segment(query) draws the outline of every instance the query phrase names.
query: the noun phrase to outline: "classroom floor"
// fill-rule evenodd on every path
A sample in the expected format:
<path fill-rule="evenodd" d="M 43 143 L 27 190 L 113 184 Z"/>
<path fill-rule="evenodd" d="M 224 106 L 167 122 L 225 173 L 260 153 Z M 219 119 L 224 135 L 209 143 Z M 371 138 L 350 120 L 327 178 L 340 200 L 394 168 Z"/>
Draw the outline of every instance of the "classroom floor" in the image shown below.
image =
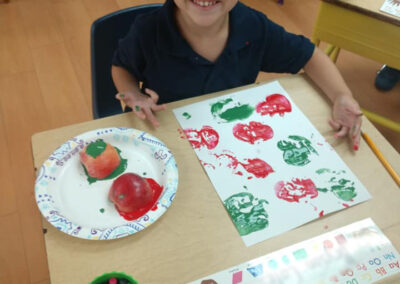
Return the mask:
<path fill-rule="evenodd" d="M 35 203 L 33 190 L 35 175 L 33 167 L 30 139 L 34 133 L 92 119 L 91 118 L 91 102 L 89 40 L 90 24 L 99 17 L 121 8 L 158 1 L 134 0 L 11 0 L 0 5 L 0 192 L 0 283 L 11 283 L 22 284 L 26 283 L 41 284 L 50 283 L 40 215 Z M 400 123 L 400 84 L 392 91 L 385 93 L 376 90 L 373 83 L 375 75 L 381 64 L 344 51 L 339 56 L 337 65 L 362 106 Z M 302 33 L 310 37 L 318 9 L 319 0 L 286 0 L 283 6 L 278 5 L 275 0 L 244 0 L 246 4 L 264 12 L 273 20 L 278 22 L 291 32 Z M 382 133 L 396 149 L 400 152 L 400 134 L 378 127 Z M 261 74 L 259 80 L 274 78 L 275 74 Z"/>

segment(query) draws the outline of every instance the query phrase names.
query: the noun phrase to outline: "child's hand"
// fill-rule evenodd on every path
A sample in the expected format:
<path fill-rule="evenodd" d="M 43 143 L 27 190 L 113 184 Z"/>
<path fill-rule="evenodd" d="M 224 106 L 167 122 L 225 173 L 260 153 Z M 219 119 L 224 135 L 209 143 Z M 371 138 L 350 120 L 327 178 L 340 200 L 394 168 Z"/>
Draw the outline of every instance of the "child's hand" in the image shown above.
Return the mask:
<path fill-rule="evenodd" d="M 154 127 L 158 127 L 160 124 L 155 117 L 153 113 L 166 109 L 166 104 L 160 105 L 156 105 L 159 98 L 158 94 L 154 91 L 146 88 L 145 91 L 149 96 L 144 95 L 139 92 L 135 92 L 129 91 L 131 92 L 118 93 L 116 96 L 117 99 L 125 102 L 128 106 L 132 108 L 133 111 L 136 116 L 143 120 L 147 119 L 151 122 Z"/>
<path fill-rule="evenodd" d="M 362 113 L 358 104 L 351 96 L 343 95 L 338 97 L 334 100 L 332 119 L 328 122 L 334 130 L 337 131 L 334 135 L 336 137 L 343 137 L 349 135 L 353 144 L 353 149 L 358 151 L 360 140 L 361 126 L 362 118 L 361 120 Z"/>

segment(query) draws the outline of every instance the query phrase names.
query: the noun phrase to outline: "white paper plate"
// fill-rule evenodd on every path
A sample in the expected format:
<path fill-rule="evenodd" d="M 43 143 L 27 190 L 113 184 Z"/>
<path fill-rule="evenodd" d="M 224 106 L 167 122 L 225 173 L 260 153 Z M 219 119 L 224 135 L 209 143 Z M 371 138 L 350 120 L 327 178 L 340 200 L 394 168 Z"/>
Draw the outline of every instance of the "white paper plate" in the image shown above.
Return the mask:
<path fill-rule="evenodd" d="M 168 209 L 176 193 L 178 182 L 178 172 L 175 160 L 169 149 L 159 140 L 145 132 L 128 128 L 109 128 L 90 131 L 77 136 L 67 141 L 54 151 L 41 167 L 35 182 L 35 195 L 38 206 L 44 217 L 58 230 L 75 237 L 94 240 L 102 240 L 120 238 L 133 234 L 147 227 L 153 223 Z M 120 156 L 127 160 L 127 168 L 124 173 L 133 172 L 147 178 L 151 178 L 164 187 L 157 204 L 157 210 L 151 210 L 137 220 L 128 221 L 121 217 L 108 198 L 108 192 L 114 180 L 99 180 L 91 184 L 87 181 L 87 177 L 80 162 L 79 153 L 88 143 L 101 139 L 121 150 Z"/>

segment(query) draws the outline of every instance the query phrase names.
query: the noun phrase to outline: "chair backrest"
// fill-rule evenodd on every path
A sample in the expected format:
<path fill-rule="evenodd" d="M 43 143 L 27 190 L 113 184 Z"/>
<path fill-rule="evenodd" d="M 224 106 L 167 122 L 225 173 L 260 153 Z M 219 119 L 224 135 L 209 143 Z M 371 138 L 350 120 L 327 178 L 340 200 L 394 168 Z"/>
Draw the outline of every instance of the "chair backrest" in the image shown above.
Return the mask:
<path fill-rule="evenodd" d="M 117 11 L 99 18 L 92 24 L 91 31 L 91 67 L 92 89 L 92 104 L 93 118 L 100 118 L 115 114 L 122 113 L 119 101 L 114 98 L 117 91 L 112 80 L 111 73 L 111 65 L 113 53 L 117 47 L 119 39 L 123 38 L 128 32 L 130 27 L 135 19 L 137 15 L 150 12 L 162 6 L 162 4 L 149 4 L 147 5 L 137 6 Z"/>

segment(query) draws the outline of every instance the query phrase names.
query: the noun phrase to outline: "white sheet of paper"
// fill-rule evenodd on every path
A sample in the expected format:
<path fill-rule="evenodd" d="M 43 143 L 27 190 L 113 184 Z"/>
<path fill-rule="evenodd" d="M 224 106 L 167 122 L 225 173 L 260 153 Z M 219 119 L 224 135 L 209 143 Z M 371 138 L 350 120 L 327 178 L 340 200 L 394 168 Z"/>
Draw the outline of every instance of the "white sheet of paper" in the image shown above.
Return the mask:
<path fill-rule="evenodd" d="M 400 17 L 400 1 L 398 0 L 385 0 L 380 10 L 382 11 L 398 17 Z"/>
<path fill-rule="evenodd" d="M 291 246 L 239 265 L 202 278 L 189 284 L 212 284 L 204 280 L 212 280 L 219 284 L 231 283 L 236 284 L 244 284 L 248 283 L 255 284 L 267 283 L 272 284 L 292 284 L 297 283 L 318 284 L 337 283 L 356 284 L 373 283 L 400 272 L 399 264 L 400 256 L 389 240 L 370 218 L 363 220 Z"/>
<path fill-rule="evenodd" d="M 197 155 L 244 241 L 248 246 L 275 236 L 327 214 L 370 199 L 369 193 L 337 154 L 293 102 L 277 81 L 175 109 L 174 113 Z"/>

